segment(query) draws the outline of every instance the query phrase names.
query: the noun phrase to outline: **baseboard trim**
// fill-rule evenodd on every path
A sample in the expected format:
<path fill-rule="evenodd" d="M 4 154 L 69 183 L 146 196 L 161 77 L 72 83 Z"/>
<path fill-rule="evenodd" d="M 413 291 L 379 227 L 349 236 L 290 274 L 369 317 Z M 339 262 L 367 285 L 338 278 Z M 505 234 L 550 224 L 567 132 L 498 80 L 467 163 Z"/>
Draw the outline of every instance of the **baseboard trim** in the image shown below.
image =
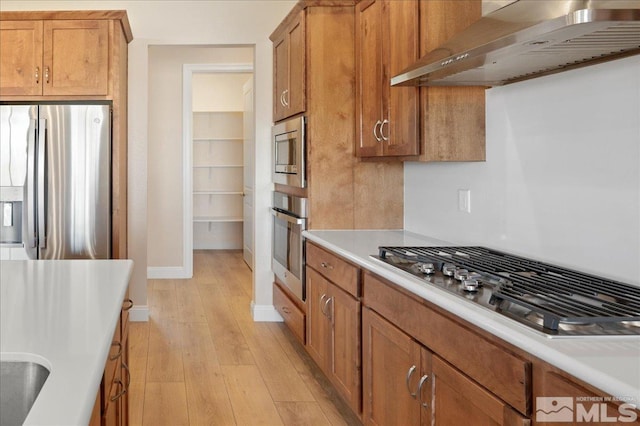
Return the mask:
<path fill-rule="evenodd" d="M 187 272 L 185 268 L 181 267 L 147 267 L 147 279 L 187 279 L 192 278 Z"/>
<path fill-rule="evenodd" d="M 256 305 L 251 301 L 251 309 L 252 315 L 254 322 L 283 322 L 283 319 L 273 305 Z"/>
<path fill-rule="evenodd" d="M 129 320 L 132 322 L 148 322 L 149 316 L 149 309 L 147 305 L 139 305 L 137 306 L 133 306 L 129 312 Z"/>

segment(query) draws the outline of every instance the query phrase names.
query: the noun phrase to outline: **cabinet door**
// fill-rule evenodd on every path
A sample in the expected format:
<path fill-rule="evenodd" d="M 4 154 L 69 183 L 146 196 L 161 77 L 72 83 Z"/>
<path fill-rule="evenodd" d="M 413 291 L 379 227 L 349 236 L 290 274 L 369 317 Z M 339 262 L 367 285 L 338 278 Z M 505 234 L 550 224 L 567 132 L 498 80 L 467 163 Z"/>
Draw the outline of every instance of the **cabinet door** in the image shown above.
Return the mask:
<path fill-rule="evenodd" d="M 333 284 L 329 284 L 329 304 L 326 310 L 329 314 L 331 326 L 331 335 L 328 374 L 339 392 L 343 395 L 355 412 L 360 413 L 361 397 L 361 364 L 360 343 L 361 339 L 360 330 L 361 321 L 360 316 L 361 305 L 359 301 Z"/>
<path fill-rule="evenodd" d="M 432 361 L 432 406 L 433 426 L 456 426 L 464 424 L 471 424 L 475 426 L 490 425 L 528 425 L 530 420 L 523 417 L 510 407 L 456 369 L 438 357 L 434 355 Z"/>
<path fill-rule="evenodd" d="M 287 116 L 291 116 L 305 111 L 306 107 L 306 90 L 305 39 L 306 35 L 305 14 L 303 10 L 294 24 L 290 27 L 289 34 L 289 83 L 288 92 L 285 97 L 288 110 Z"/>
<path fill-rule="evenodd" d="M 415 87 L 390 87 L 390 79 L 415 62 L 419 57 L 419 3 L 415 1 L 397 0 L 383 2 L 383 14 L 388 20 L 384 27 L 383 42 L 383 56 L 386 60 L 383 72 L 383 124 L 380 132 L 383 139 L 385 156 L 406 156 L 419 154 L 419 89 Z"/>
<path fill-rule="evenodd" d="M 329 339 L 330 325 L 327 313 L 329 301 L 328 287 L 330 283 L 319 274 L 307 266 L 306 271 L 307 309 L 307 350 L 316 363 L 323 369 L 326 365 L 329 348 Z"/>
<path fill-rule="evenodd" d="M 289 25 L 284 33 L 273 43 L 274 55 L 274 121 L 278 121 L 291 116 L 305 111 L 306 103 L 306 96 L 305 92 L 306 82 L 305 53 L 305 13 L 303 9 L 299 14 L 296 20 Z"/>
<path fill-rule="evenodd" d="M 44 48 L 43 95 L 108 95 L 109 46 L 109 22 L 104 20 L 53 20 L 44 22 Z"/>
<path fill-rule="evenodd" d="M 43 26 L 42 21 L 0 21 L 0 95 L 42 95 L 42 84 Z"/>
<path fill-rule="evenodd" d="M 363 420 L 365 425 L 421 425 L 421 406 L 416 398 L 418 386 L 421 376 L 421 347 L 404 333 L 370 309 L 366 308 L 362 312 L 363 354 Z"/>
<path fill-rule="evenodd" d="M 355 20 L 356 24 L 356 46 L 355 50 L 356 58 L 356 117 L 357 121 L 356 138 L 357 143 L 356 156 L 367 157 L 382 155 L 382 138 L 379 133 L 382 122 L 382 72 L 383 68 L 382 55 L 382 27 L 383 23 L 382 10 L 382 0 L 368 0 L 357 3 Z"/>
<path fill-rule="evenodd" d="M 289 54 L 289 40 L 286 33 L 280 39 L 276 40 L 273 44 L 274 76 L 274 97 L 273 101 L 274 113 L 274 121 L 278 121 L 285 117 L 286 117 L 286 106 L 284 97 L 288 88 L 289 72 L 288 56 Z"/>
<path fill-rule="evenodd" d="M 419 151 L 419 89 L 412 87 L 391 88 L 390 79 L 419 58 L 419 2 L 404 0 L 371 0 L 358 3 L 356 10 L 356 71 L 357 133 L 358 146 L 355 154 L 362 157 L 418 155 Z"/>

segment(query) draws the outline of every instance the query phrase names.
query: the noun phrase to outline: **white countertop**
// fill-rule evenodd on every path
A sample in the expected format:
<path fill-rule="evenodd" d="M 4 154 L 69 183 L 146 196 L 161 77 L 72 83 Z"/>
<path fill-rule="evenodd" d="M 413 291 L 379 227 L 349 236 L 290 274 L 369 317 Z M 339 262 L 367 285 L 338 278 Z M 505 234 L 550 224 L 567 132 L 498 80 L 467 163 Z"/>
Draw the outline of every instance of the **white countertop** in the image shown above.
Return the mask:
<path fill-rule="evenodd" d="M 453 245 L 443 241 L 400 230 L 382 231 L 337 230 L 325 231 L 310 230 L 303 233 L 306 238 L 383 277 L 512 344 L 588 383 L 611 396 L 623 398 L 626 402 L 640 407 L 640 336 L 550 338 L 530 328 L 456 296 L 421 280 L 405 272 L 370 257 L 376 254 L 378 246 L 424 246 Z"/>
<path fill-rule="evenodd" d="M 48 368 L 50 373 L 24 424 L 29 425 L 79 425 L 88 424 L 100 384 L 111 343 L 131 274 L 133 262 L 129 260 L 32 260 L 26 261 L 0 261 L 0 359 L 7 360 L 36 361 Z"/>

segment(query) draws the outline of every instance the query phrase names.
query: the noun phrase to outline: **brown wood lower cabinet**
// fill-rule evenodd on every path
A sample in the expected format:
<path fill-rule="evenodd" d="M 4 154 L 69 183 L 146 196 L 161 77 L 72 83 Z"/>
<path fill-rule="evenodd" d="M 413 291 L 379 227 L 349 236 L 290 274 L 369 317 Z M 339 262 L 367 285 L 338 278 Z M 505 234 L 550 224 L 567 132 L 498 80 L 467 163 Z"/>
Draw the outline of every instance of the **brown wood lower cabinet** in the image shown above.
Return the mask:
<path fill-rule="evenodd" d="M 308 307 L 307 318 L 307 350 L 313 359 L 324 372 L 355 413 L 360 414 L 361 387 L 360 348 L 360 330 L 361 306 L 360 301 L 328 280 L 311 268 L 307 267 L 306 272 L 307 298 Z"/>
<path fill-rule="evenodd" d="M 308 242 L 306 275 L 307 295 L 307 350 L 365 425 L 439 426 L 482 425 L 553 425 L 557 423 L 537 421 L 537 398 L 570 397 L 575 407 L 574 423 L 640 425 L 640 412 L 624 401 L 608 395 L 525 351 L 460 318 L 372 272 L 361 269 L 326 249 Z"/>
<path fill-rule="evenodd" d="M 129 424 L 129 406 L 128 391 L 131 378 L 129 368 L 129 350 L 128 333 L 129 311 L 134 303 L 127 297 L 123 305 L 118 323 L 114 331 L 112 342 L 105 366 L 101 384 L 88 426 L 125 426 Z"/>
<path fill-rule="evenodd" d="M 429 418 L 427 407 L 422 407 L 417 398 L 418 383 L 430 368 L 422 365 L 421 346 L 407 335 L 370 309 L 364 308 L 362 314 L 363 360 L 363 420 L 365 425 L 385 425 L 400 424 L 408 426 L 421 424 L 421 417 Z"/>
<path fill-rule="evenodd" d="M 364 375 L 363 379 L 364 423 L 368 425 L 421 425 L 456 426 L 466 424 L 475 425 L 527 425 L 531 422 L 509 406 L 376 313 L 368 308 L 363 308 L 363 359 Z"/>

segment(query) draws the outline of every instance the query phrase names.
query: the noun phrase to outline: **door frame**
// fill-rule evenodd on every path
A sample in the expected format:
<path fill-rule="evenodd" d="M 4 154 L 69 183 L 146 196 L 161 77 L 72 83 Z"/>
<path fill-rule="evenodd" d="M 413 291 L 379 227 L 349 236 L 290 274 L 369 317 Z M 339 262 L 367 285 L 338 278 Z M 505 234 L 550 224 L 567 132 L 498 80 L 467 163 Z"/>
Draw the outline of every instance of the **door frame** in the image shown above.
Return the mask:
<path fill-rule="evenodd" d="M 193 123 L 192 116 L 192 78 L 194 73 L 252 73 L 255 82 L 254 64 L 239 63 L 237 64 L 183 64 L 183 104 L 182 108 L 183 138 L 182 144 L 183 164 L 183 268 L 184 276 L 178 278 L 192 278 L 193 274 L 193 201 L 192 197 L 193 187 L 193 170 L 192 127 Z"/>

